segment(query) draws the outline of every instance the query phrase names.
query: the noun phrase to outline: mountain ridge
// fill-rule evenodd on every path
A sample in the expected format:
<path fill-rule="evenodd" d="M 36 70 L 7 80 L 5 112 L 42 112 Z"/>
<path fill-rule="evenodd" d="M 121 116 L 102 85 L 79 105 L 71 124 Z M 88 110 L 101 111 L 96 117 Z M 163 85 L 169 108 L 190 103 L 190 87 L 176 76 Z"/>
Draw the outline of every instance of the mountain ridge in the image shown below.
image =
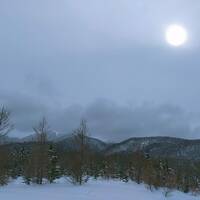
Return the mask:
<path fill-rule="evenodd" d="M 200 160 L 200 139 L 187 139 L 174 137 L 164 136 L 154 136 L 152 137 L 134 137 L 124 140 L 120 142 L 112 143 L 108 143 L 96 138 L 91 137 L 87 137 L 87 141 L 89 146 L 91 150 L 102 153 L 107 155 L 127 153 L 135 153 L 133 152 L 141 151 L 155 157 L 160 157 L 181 158 L 195 160 Z M 73 135 L 67 134 L 60 135 L 54 132 L 53 134 L 52 132 L 48 138 L 49 142 L 54 142 L 56 145 L 65 150 L 75 149 L 76 148 L 73 142 Z M 25 138 L 20 139 L 14 138 L 8 138 L 7 136 L 7 141 L 4 143 L 16 143 L 21 144 L 31 142 L 35 142 L 36 137 L 33 135 Z"/>

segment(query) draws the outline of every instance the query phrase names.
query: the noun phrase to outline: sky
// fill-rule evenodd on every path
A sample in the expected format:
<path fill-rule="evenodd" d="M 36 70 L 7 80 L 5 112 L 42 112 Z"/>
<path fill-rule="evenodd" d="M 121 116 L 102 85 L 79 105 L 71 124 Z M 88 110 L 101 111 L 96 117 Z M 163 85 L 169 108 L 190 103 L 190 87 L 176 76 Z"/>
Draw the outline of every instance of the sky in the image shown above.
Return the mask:
<path fill-rule="evenodd" d="M 200 7 L 200 0 L 170 0 L 166 1 L 154 0 L 83 0 L 61 0 L 57 1 L 51 0 L 36 0 L 32 1 L 22 0 L 0 0 L 0 104 L 6 106 L 11 112 L 15 128 L 9 135 L 22 137 L 32 133 L 32 128 L 40 120 L 42 116 L 46 116 L 52 129 L 62 133 L 71 133 L 73 129 L 77 127 L 81 118 L 85 118 L 88 123 L 89 131 L 92 136 L 111 141 L 125 139 L 129 137 L 148 136 L 172 136 L 188 138 L 199 138 L 200 126 L 200 81 L 199 77 L 200 71 L 200 37 L 199 11 Z M 171 24 L 178 24 L 184 26 L 188 33 L 188 42 L 179 48 L 173 47 L 166 43 L 165 34 L 167 27 Z"/>

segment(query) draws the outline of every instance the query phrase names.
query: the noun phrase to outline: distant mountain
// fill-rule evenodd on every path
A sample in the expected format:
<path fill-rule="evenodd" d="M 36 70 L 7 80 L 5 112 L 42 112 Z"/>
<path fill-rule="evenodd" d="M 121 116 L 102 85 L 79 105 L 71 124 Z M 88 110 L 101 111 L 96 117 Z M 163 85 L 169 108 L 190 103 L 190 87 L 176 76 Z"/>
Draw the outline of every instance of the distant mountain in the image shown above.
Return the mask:
<path fill-rule="evenodd" d="M 3 144 L 13 143 L 17 143 L 21 141 L 19 138 L 10 137 L 6 136 L 2 137 L 1 136 L 0 142 L 1 146 Z"/>
<path fill-rule="evenodd" d="M 110 145 L 98 139 L 90 137 L 87 137 L 86 140 L 86 142 L 91 150 L 97 152 L 102 152 Z M 69 135 L 71 136 L 59 138 L 56 143 L 59 147 L 60 148 L 62 148 L 64 150 L 76 150 L 78 148 L 75 143 L 74 140 L 73 135 Z"/>
<path fill-rule="evenodd" d="M 73 140 L 73 135 L 69 134 L 58 134 L 57 132 L 53 131 L 52 131 L 47 134 L 47 139 L 49 142 L 53 142 L 57 144 L 58 147 L 64 149 L 62 150 L 67 150 L 67 149 L 71 150 L 75 150 L 76 148 L 76 147 Z M 29 143 L 36 142 L 37 140 L 37 135 L 35 134 L 33 134 L 20 139 L 18 138 L 3 137 L 5 138 L 2 140 L 1 141 L 2 144 L 17 143 Z M 90 137 L 87 137 L 87 142 L 91 150 L 98 152 L 103 151 L 109 146 L 108 144 L 98 139 Z"/>
<path fill-rule="evenodd" d="M 105 151 L 106 154 L 125 153 L 129 153 L 138 151 L 142 151 L 152 156 L 159 157 L 160 157 L 183 158 L 195 160 L 200 160 L 200 140 L 189 140 L 177 138 L 169 137 L 145 137 L 141 138 L 131 138 L 122 142 L 114 144 L 107 148 Z"/>
<path fill-rule="evenodd" d="M 98 139 L 90 137 L 87 137 L 87 142 L 91 150 L 102 153 L 108 155 L 119 153 L 132 153 L 137 151 L 141 151 L 147 153 L 151 156 L 155 157 L 176 158 L 196 160 L 200 160 L 200 140 L 190 140 L 178 138 L 168 137 L 151 137 L 131 138 L 127 140 L 117 143 L 110 144 L 102 141 Z M 74 144 L 73 135 L 66 134 L 60 135 L 55 132 L 50 132 L 48 135 L 48 140 L 54 142 L 60 149 L 65 150 L 74 150 L 78 147 Z M 15 138 L 10 138 L 6 137 L 3 142 L 4 144 L 11 143 L 25 143 L 32 142 L 36 141 L 36 135 L 32 135 L 21 139 Z"/>
<path fill-rule="evenodd" d="M 37 141 L 37 135 L 35 134 L 31 134 L 33 135 L 30 135 L 20 139 L 18 142 L 33 142 Z M 47 140 L 50 141 L 56 141 L 56 140 L 58 136 L 57 137 L 57 132 L 53 131 L 49 131 L 47 135 Z"/>
<path fill-rule="evenodd" d="M 177 144 L 175 145 L 187 140 L 177 138 L 167 137 L 139 137 L 137 138 L 131 138 L 127 140 L 123 141 L 119 143 L 116 143 L 109 147 L 109 149 L 107 149 L 107 153 L 110 154 L 122 152 L 129 152 L 142 151 L 146 149 L 150 146 L 154 144 L 162 144 L 166 143 L 171 144 Z"/>

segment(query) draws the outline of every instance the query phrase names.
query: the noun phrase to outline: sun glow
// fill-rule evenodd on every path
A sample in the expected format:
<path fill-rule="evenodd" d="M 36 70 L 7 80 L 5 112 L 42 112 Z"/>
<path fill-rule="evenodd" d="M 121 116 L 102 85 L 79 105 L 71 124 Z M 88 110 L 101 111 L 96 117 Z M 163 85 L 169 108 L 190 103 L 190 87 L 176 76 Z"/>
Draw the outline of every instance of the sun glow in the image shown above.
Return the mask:
<path fill-rule="evenodd" d="M 166 41 L 171 45 L 177 47 L 182 45 L 185 44 L 188 39 L 188 35 L 186 29 L 183 27 L 179 25 L 175 24 L 173 25 L 171 25 L 167 28 L 166 33 Z"/>

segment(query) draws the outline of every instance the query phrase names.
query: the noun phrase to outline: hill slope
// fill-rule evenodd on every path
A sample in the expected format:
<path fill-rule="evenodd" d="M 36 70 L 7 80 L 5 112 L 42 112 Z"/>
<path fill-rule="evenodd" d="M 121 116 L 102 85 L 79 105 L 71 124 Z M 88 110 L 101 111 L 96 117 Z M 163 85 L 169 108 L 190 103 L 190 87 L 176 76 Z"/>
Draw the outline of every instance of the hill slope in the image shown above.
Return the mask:
<path fill-rule="evenodd" d="M 160 157 L 181 158 L 195 160 L 200 160 L 200 140 L 190 140 L 178 138 L 168 137 L 151 137 L 131 138 L 127 140 L 117 143 L 110 144 L 102 141 L 98 139 L 90 137 L 87 137 L 87 142 L 89 145 L 90 149 L 96 152 L 101 152 L 107 155 L 118 153 L 130 153 L 138 151 L 142 151 L 156 157 Z M 48 136 L 49 141 L 54 142 L 58 146 L 64 150 L 72 150 L 77 148 L 73 141 L 73 135 L 65 135 L 59 136 L 53 133 Z M 8 139 L 7 137 L 6 143 L 12 143 L 13 146 L 16 143 L 20 144 L 27 143 L 31 143 L 35 141 L 34 135 L 21 139 Z"/>

